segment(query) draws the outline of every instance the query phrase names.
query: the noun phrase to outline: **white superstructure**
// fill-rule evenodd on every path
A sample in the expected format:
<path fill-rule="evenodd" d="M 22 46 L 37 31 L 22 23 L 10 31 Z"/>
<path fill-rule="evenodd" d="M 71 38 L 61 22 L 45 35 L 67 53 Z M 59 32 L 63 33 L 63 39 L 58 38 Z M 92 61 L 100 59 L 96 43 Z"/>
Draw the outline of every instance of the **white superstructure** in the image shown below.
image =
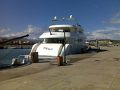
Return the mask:
<path fill-rule="evenodd" d="M 49 32 L 46 32 L 41 35 L 40 36 L 39 38 L 43 41 L 39 43 L 39 42 L 33 45 L 31 52 L 38 52 L 39 59 L 44 58 L 48 58 L 53 57 L 62 56 L 66 55 L 79 53 L 85 50 L 86 48 L 86 43 L 85 45 L 86 39 L 86 38 L 84 34 L 84 31 L 80 25 L 76 24 L 77 25 L 63 24 L 58 24 L 60 25 L 56 24 L 58 25 L 53 25 L 49 26 Z M 57 21 L 57 19 L 55 16 L 55 21 Z M 72 19 L 72 16 L 70 16 L 70 19 Z"/>

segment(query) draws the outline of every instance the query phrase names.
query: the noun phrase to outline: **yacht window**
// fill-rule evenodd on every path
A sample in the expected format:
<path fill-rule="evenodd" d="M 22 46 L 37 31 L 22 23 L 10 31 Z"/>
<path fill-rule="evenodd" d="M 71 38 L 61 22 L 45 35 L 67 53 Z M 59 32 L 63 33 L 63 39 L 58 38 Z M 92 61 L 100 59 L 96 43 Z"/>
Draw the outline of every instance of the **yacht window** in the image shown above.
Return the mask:
<path fill-rule="evenodd" d="M 63 31 L 67 32 L 70 32 L 70 28 L 51 28 L 53 29 L 49 29 L 53 32 L 65 32 Z"/>
<path fill-rule="evenodd" d="M 79 33 L 84 33 L 81 31 L 79 31 Z"/>
<path fill-rule="evenodd" d="M 41 43 L 45 40 L 43 39 L 41 39 L 40 38 L 39 43 Z"/>
<path fill-rule="evenodd" d="M 45 38 L 43 41 L 43 43 L 64 43 L 64 38 Z"/>

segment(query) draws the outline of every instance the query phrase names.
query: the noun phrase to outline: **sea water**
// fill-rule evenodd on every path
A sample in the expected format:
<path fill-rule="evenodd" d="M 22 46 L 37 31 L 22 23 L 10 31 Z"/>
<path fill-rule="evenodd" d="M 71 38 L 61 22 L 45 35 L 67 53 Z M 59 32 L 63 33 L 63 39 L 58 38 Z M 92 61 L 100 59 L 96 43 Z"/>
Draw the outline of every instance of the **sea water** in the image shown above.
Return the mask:
<path fill-rule="evenodd" d="M 8 65 L 12 63 L 12 59 L 15 58 L 16 58 L 20 55 L 28 55 L 30 53 L 30 49 L 0 49 L 0 65 Z"/>

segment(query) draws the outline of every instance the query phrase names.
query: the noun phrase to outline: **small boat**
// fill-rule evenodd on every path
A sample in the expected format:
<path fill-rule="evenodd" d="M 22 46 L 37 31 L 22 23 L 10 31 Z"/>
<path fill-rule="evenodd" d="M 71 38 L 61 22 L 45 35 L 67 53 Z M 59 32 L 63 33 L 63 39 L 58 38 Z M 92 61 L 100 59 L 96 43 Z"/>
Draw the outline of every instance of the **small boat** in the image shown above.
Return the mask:
<path fill-rule="evenodd" d="M 40 38 L 40 42 L 37 43 L 32 46 L 31 53 L 34 52 L 38 52 L 38 59 L 49 58 L 56 58 L 58 56 L 64 56 L 73 54 L 77 54 L 82 52 L 86 50 L 87 48 L 85 41 L 86 43 L 86 37 L 84 33 L 84 31 L 81 25 L 77 24 L 79 23 L 73 24 L 66 24 L 66 23 L 65 19 L 66 18 L 64 18 L 60 20 L 58 20 L 56 16 L 55 16 L 53 20 L 52 19 L 53 23 L 53 24 L 49 26 L 49 30 L 48 32 L 44 32 L 39 38 Z M 66 20 L 71 21 L 76 21 L 75 18 L 71 17 L 73 16 L 71 14 L 70 17 L 66 19 Z M 65 24 L 55 24 L 58 23 L 60 21 L 65 21 Z"/>

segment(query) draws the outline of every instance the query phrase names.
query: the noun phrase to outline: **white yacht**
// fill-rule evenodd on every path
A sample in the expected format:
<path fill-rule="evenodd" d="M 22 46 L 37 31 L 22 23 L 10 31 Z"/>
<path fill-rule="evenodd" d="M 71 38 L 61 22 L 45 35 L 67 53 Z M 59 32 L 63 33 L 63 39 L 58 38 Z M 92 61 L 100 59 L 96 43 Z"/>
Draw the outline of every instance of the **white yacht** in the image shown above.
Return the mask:
<path fill-rule="evenodd" d="M 31 52 L 38 52 L 38 59 L 47 58 L 54 58 L 58 56 L 62 56 L 67 55 L 80 53 L 85 50 L 86 50 L 87 47 L 86 46 L 85 41 L 86 43 L 86 38 L 84 34 L 84 30 L 82 29 L 81 25 L 75 24 L 71 25 L 73 24 L 56 24 L 54 23 L 53 25 L 49 26 L 49 30 L 48 32 L 44 32 L 39 38 L 40 38 L 40 41 L 42 40 L 42 42 L 39 42 L 33 45 L 32 50 L 31 48 Z M 57 17 L 54 17 L 53 22 L 58 22 L 58 21 Z M 69 19 L 66 20 L 74 20 L 71 14 Z M 65 20 L 64 18 L 60 21 L 64 20 L 63 21 Z"/>

